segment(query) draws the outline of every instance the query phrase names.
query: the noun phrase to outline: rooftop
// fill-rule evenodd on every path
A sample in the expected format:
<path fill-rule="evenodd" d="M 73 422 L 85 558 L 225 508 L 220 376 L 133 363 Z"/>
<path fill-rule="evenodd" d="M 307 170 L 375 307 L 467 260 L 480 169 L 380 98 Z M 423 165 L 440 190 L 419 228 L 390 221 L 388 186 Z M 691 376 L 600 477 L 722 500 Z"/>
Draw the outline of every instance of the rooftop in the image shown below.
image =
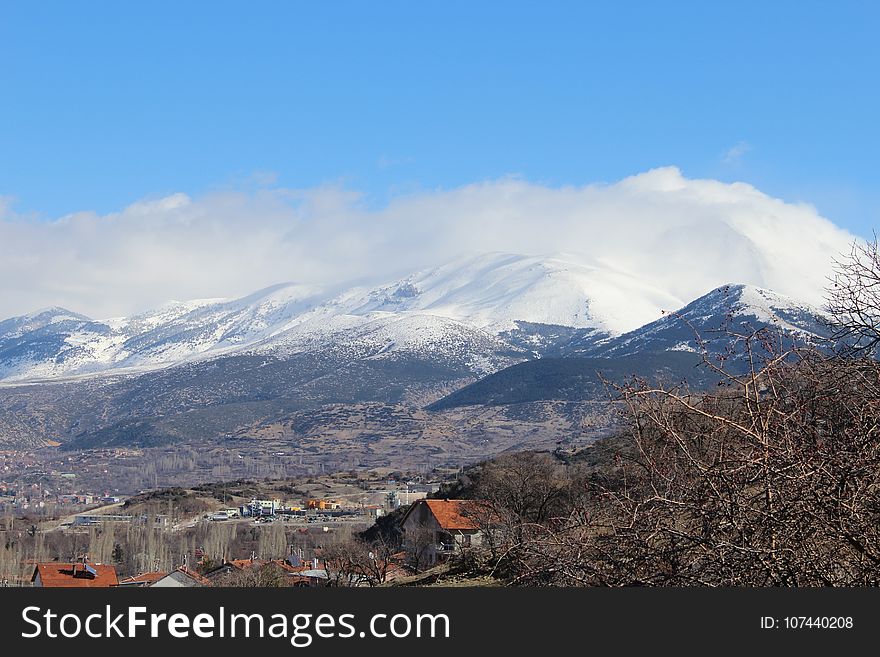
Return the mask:
<path fill-rule="evenodd" d="M 128 585 L 143 585 L 147 586 L 164 577 L 169 573 L 163 572 L 147 572 L 119 580 L 119 586 Z"/>
<path fill-rule="evenodd" d="M 458 530 L 471 531 L 481 529 L 481 519 L 485 519 L 490 512 L 488 502 L 480 500 L 422 499 L 413 504 L 413 509 L 420 504 L 424 504 L 428 507 L 442 529 L 447 530 Z"/>
<path fill-rule="evenodd" d="M 35 564 L 34 572 L 31 578 L 32 582 L 36 581 L 38 574 L 42 587 L 80 587 L 103 588 L 117 586 L 118 582 L 117 574 L 114 566 L 109 565 L 82 563 L 44 562 Z"/>

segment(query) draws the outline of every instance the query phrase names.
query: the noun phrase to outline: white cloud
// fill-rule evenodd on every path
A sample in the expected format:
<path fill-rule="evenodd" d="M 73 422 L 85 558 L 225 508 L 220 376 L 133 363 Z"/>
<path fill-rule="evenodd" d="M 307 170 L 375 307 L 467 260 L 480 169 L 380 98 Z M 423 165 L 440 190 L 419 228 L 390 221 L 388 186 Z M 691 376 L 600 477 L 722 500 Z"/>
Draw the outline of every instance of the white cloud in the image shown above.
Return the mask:
<path fill-rule="evenodd" d="M 138 202 L 115 214 L 79 213 L 51 222 L 39 222 L 0 211 L 0 318 L 55 304 L 96 317 L 130 314 L 175 299 L 242 295 L 283 280 L 338 286 L 351 280 L 379 281 L 438 264 L 467 252 L 504 251 L 533 254 L 569 253 L 573 258 L 627 272 L 682 299 L 691 299 L 725 282 L 747 282 L 820 304 L 832 257 L 846 250 L 854 237 L 817 214 L 813 207 L 773 199 L 747 184 L 687 179 L 675 168 L 660 168 L 607 185 L 552 188 L 516 179 L 503 179 L 398 198 L 381 210 L 365 210 L 357 194 L 334 186 L 307 190 L 261 189 L 250 192 L 220 192 L 192 199 L 184 194 Z"/>
<path fill-rule="evenodd" d="M 13 207 L 16 200 L 12 195 L 0 195 L 0 221 L 7 220 L 13 220 L 16 216 L 13 211 Z"/>
<path fill-rule="evenodd" d="M 748 143 L 744 141 L 741 141 L 736 144 L 727 150 L 722 158 L 722 163 L 729 165 L 735 165 L 740 164 L 745 154 L 752 150 L 752 146 Z"/>

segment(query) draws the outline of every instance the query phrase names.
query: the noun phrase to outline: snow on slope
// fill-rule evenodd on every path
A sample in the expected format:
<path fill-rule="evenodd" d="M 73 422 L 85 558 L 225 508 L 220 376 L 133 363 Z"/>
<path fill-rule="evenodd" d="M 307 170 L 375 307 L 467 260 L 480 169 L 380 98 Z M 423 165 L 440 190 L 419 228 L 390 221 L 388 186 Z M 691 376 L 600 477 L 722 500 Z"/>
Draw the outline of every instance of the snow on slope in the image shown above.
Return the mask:
<path fill-rule="evenodd" d="M 767 325 L 808 342 L 828 335 L 821 311 L 810 305 L 759 287 L 740 284 L 729 284 L 715 289 L 678 310 L 642 327 L 594 346 L 591 355 L 602 356 L 619 356 L 651 351 L 694 351 L 696 347 L 695 330 L 702 340 L 709 342 L 720 339 L 719 333 L 727 324 L 732 331 L 747 333 Z"/>
<path fill-rule="evenodd" d="M 73 322 L 90 321 L 86 317 L 59 307 L 53 307 L 40 310 L 23 316 L 11 318 L 0 322 L 0 339 L 18 337 L 30 332 L 40 330 L 52 325 L 64 322 Z"/>
<path fill-rule="evenodd" d="M 632 329 L 656 318 L 660 308 L 681 306 L 681 300 L 635 278 L 613 270 L 583 263 L 570 256 L 543 257 L 496 253 L 456 261 L 431 271 L 413 275 L 392 285 L 370 291 L 364 304 L 351 311 L 357 314 L 372 310 L 421 312 L 461 321 L 496 333 L 514 328 L 519 321 L 587 328 L 596 328 L 616 333 Z"/>
<path fill-rule="evenodd" d="M 502 337 L 520 322 L 595 329 L 597 334 L 620 336 L 608 342 L 623 350 L 635 335 L 623 334 L 660 317 L 662 308 L 680 308 L 682 301 L 626 274 L 567 256 L 543 257 L 493 253 L 459 260 L 430 271 L 417 273 L 389 285 L 353 288 L 337 293 L 284 283 L 236 300 L 214 299 L 170 303 L 158 309 L 129 318 L 95 321 L 59 308 L 0 322 L 0 381 L 8 382 L 125 371 L 142 371 L 230 353 L 261 351 L 275 352 L 332 351 L 351 358 L 388 358 L 403 354 L 466 363 L 474 373 L 484 374 L 503 364 L 499 354 L 519 351 Z M 792 301 L 758 288 L 736 286 L 738 302 L 752 309 L 752 315 L 761 318 L 779 316 L 790 326 L 800 325 L 810 313 Z M 724 312 L 717 289 L 683 310 L 697 315 Z M 647 325 L 639 340 L 643 342 L 668 325 L 661 322 Z M 678 335 L 677 344 L 689 338 Z"/>
<path fill-rule="evenodd" d="M 36 330 L 0 333 L 0 379 L 12 381 L 94 373 L 124 369 L 149 369 L 185 361 L 199 356 L 219 354 L 262 341 L 283 330 L 302 313 L 325 299 L 319 291 L 294 285 L 278 285 L 237 300 L 200 300 L 188 302 L 171 302 L 158 309 L 132 317 L 97 321 L 63 312 L 64 320 L 45 323 Z M 9 325 L 21 325 L 20 318 L 14 318 Z"/>
<path fill-rule="evenodd" d="M 338 315 L 328 318 L 313 317 L 296 325 L 277 338 L 254 348 L 259 351 L 279 356 L 289 353 L 321 351 L 344 360 L 413 358 L 465 367 L 476 375 L 485 375 L 511 364 L 511 354 L 516 350 L 501 338 L 476 327 L 444 317 L 414 312 L 370 312 L 364 315 Z M 518 360 L 526 358 L 523 353 Z"/>

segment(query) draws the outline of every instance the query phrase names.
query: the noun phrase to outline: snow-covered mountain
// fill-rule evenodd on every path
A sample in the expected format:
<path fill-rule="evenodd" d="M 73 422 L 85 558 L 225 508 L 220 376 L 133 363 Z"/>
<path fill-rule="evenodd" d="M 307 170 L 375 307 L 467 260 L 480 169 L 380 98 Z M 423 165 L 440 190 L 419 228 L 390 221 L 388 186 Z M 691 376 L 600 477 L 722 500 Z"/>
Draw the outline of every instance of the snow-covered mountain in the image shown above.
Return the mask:
<path fill-rule="evenodd" d="M 60 308 L 55 308 L 0 323 L 0 380 L 23 380 L 49 378 L 122 370 L 146 370 L 237 350 L 269 338 L 319 301 L 314 290 L 292 285 L 279 285 L 238 300 L 203 300 L 169 303 L 155 310 L 127 318 L 93 320 Z"/>
<path fill-rule="evenodd" d="M 593 335 L 555 333 L 556 341 L 549 356 L 566 356 L 535 359 L 514 365 L 461 388 L 430 405 L 430 410 L 443 410 L 463 406 L 493 406 L 542 401 L 580 401 L 605 398 L 607 381 L 624 382 L 632 376 L 678 382 L 685 380 L 695 389 L 713 385 L 719 380 L 715 369 L 704 367 L 704 353 L 712 360 L 723 354 L 725 371 L 735 374 L 746 369 L 744 338 L 770 327 L 766 341 L 759 339 L 751 343 L 758 363 L 779 347 L 786 349 L 795 344 L 814 344 L 821 347 L 830 331 L 819 310 L 765 289 L 747 285 L 731 284 L 717 288 L 680 309 L 635 330 L 616 336 L 598 339 Z"/>
<path fill-rule="evenodd" d="M 626 274 L 564 256 L 540 257 L 509 254 L 489 254 L 457 261 L 377 287 L 355 287 L 341 291 L 280 284 L 237 300 L 213 299 L 172 303 L 134 317 L 94 320 L 58 307 L 0 322 L 0 380 L 8 383 L 106 373 L 141 372 L 235 354 L 268 354 L 275 358 L 300 353 L 331 353 L 343 360 L 413 357 L 454 363 L 477 375 L 485 375 L 516 361 L 558 352 L 604 356 L 688 348 L 693 333 L 680 321 L 660 315 L 662 310 L 683 307 L 683 301 Z M 708 330 L 735 307 L 737 315 L 807 333 L 817 333 L 816 310 L 758 287 L 730 286 L 713 291 L 679 311 L 698 328 Z"/>
<path fill-rule="evenodd" d="M 606 267 L 584 264 L 572 256 L 542 257 L 495 253 L 456 261 L 431 271 L 415 274 L 391 285 L 368 291 L 365 303 L 355 308 L 355 314 L 374 311 L 421 312 L 461 321 L 496 333 L 515 328 L 518 321 L 594 329 L 617 333 L 637 327 L 656 317 L 659 308 L 681 306 L 681 300 L 643 281 Z"/>
<path fill-rule="evenodd" d="M 118 445 L 146 446 L 245 434 L 260 423 L 289 423 L 297 413 L 319 413 L 337 405 L 380 404 L 437 409 L 468 405 L 499 405 L 543 400 L 592 401 L 604 399 L 605 389 L 596 372 L 617 378 L 635 374 L 708 384 L 696 350 L 694 330 L 709 341 L 725 326 L 741 333 L 769 325 L 811 341 L 826 332 L 817 310 L 767 290 L 744 285 L 727 285 L 687 304 L 621 273 L 564 256 L 548 258 L 506 254 L 492 254 L 458 261 L 383 285 L 324 290 L 284 283 L 243 298 L 175 302 L 129 318 L 94 320 L 58 307 L 0 322 L 0 445 L 41 445 L 52 439 L 80 449 Z M 522 408 L 525 417 L 542 410 Z M 725 338 L 720 335 L 717 350 L 724 350 Z M 681 309 L 665 316 L 661 310 Z"/>
<path fill-rule="evenodd" d="M 633 331 L 605 340 L 587 345 L 583 352 L 596 357 L 613 357 L 669 351 L 697 351 L 701 347 L 711 352 L 721 352 L 729 348 L 734 335 L 746 336 L 764 327 L 771 327 L 777 336 L 803 343 L 818 343 L 829 335 L 830 330 L 820 310 L 775 292 L 754 286 L 741 284 L 729 284 L 717 288 L 683 307 Z"/>

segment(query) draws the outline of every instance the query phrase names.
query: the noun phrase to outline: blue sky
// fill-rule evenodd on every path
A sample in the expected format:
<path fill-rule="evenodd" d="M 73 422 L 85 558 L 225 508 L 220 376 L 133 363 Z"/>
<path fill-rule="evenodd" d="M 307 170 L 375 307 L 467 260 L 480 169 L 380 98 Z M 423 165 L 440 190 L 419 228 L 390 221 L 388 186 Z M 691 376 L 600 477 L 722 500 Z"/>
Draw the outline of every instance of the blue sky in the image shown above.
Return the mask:
<path fill-rule="evenodd" d="M 275 185 L 299 189 L 334 183 L 364 193 L 367 205 L 382 206 L 394 197 L 512 175 L 550 186 L 617 180 L 659 166 L 676 165 L 689 177 L 747 181 L 772 196 L 815 204 L 824 216 L 862 236 L 880 225 L 879 3 L 811 2 L 459 2 L 437 2 L 77 2 L 3 3 L 0 13 L 0 195 L 13 197 L 15 213 L 50 219 L 81 210 L 114 212 L 139 199 Z"/>

